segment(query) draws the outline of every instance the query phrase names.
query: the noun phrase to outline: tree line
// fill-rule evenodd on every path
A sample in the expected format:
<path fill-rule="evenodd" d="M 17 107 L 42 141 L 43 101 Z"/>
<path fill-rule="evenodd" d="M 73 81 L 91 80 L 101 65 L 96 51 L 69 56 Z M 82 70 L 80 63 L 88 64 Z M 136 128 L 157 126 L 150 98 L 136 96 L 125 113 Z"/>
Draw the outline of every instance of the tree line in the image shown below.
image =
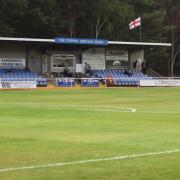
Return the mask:
<path fill-rule="evenodd" d="M 178 65 L 179 53 L 180 49 L 179 45 L 180 39 L 180 1 L 178 0 L 98 0 L 0 0 L 0 36 L 44 38 L 54 38 L 55 36 L 66 37 L 103 38 L 118 41 L 139 41 L 139 28 L 129 31 L 129 22 L 138 17 L 142 17 L 142 41 L 151 42 L 170 42 L 173 44 L 171 52 L 169 49 L 160 48 L 152 53 L 151 51 L 147 51 L 147 57 L 154 60 L 150 62 L 151 66 L 160 71 L 164 72 L 162 64 L 164 64 L 164 68 L 166 68 L 169 62 L 169 71 L 173 72 L 173 66 Z M 174 72 L 178 74 L 178 70 Z"/>

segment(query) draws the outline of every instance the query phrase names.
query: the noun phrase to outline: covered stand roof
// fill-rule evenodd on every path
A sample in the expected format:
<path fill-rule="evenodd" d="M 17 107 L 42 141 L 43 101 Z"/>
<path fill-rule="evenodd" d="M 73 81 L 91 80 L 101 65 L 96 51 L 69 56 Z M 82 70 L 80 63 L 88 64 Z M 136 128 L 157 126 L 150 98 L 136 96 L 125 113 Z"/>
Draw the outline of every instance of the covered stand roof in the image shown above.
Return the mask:
<path fill-rule="evenodd" d="M 173 45 L 170 43 L 160 43 L 144 42 L 132 42 L 116 41 L 107 41 L 107 44 L 104 46 L 120 46 L 137 47 L 152 47 L 156 46 L 163 47 L 170 47 Z M 44 39 L 28 38 L 22 38 L 6 37 L 0 37 L 0 41 L 13 42 L 14 42 L 35 43 L 57 44 L 55 39 Z M 70 45 L 86 45 L 93 46 L 91 45 L 98 46 L 98 45 L 96 44 L 87 44 L 85 43 L 83 44 L 69 43 Z M 67 39 L 71 39 L 69 38 L 64 38 Z M 67 45 L 68 43 L 64 43 Z M 101 45 L 103 44 L 99 45 L 100 46 L 103 46 Z M 59 44 L 61 44 L 60 42 Z M 63 42 L 62 44 L 64 44 Z"/>

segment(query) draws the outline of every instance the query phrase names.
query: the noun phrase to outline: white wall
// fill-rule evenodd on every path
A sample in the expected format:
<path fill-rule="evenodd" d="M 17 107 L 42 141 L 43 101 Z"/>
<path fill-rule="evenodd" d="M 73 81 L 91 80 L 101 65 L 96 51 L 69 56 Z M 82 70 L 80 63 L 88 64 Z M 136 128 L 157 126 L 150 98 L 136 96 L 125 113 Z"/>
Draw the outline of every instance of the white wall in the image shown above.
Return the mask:
<path fill-rule="evenodd" d="M 39 73 L 41 73 L 42 63 L 42 57 L 41 52 L 39 48 L 29 48 L 28 56 L 28 60 L 29 64 L 28 65 L 31 71 Z"/>
<path fill-rule="evenodd" d="M 48 62 L 49 58 L 48 55 L 44 54 L 43 56 L 42 54 L 42 73 L 47 73 L 48 71 Z"/>
<path fill-rule="evenodd" d="M 105 64 L 105 49 L 103 48 L 90 48 L 92 49 L 85 50 L 82 55 L 82 63 L 84 64 L 86 62 L 91 65 L 91 69 L 96 70 L 94 69 L 105 70 L 106 65 Z"/>

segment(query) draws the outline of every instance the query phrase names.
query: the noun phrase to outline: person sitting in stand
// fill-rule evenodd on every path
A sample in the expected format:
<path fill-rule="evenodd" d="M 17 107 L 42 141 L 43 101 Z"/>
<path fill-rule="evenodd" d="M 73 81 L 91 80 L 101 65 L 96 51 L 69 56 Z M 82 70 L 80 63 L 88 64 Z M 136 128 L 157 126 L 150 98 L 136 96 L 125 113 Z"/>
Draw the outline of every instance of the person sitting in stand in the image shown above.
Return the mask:
<path fill-rule="evenodd" d="M 124 75 L 128 75 L 129 77 L 129 71 L 128 73 L 127 69 L 124 70 Z"/>
<path fill-rule="evenodd" d="M 25 70 L 26 72 L 30 72 L 30 68 L 28 67 L 26 67 Z"/>
<path fill-rule="evenodd" d="M 64 76 L 67 77 L 71 77 L 71 73 L 68 67 L 66 66 L 64 70 Z"/>
<path fill-rule="evenodd" d="M 128 73 L 129 77 L 132 77 L 133 73 L 131 69 L 129 69 Z"/>
<path fill-rule="evenodd" d="M 91 68 L 90 63 L 89 65 L 86 61 L 85 64 L 85 75 L 86 73 L 89 77 L 91 70 Z"/>
<path fill-rule="evenodd" d="M 127 76 L 132 77 L 133 74 L 131 70 L 124 70 L 124 75 L 129 75 Z"/>

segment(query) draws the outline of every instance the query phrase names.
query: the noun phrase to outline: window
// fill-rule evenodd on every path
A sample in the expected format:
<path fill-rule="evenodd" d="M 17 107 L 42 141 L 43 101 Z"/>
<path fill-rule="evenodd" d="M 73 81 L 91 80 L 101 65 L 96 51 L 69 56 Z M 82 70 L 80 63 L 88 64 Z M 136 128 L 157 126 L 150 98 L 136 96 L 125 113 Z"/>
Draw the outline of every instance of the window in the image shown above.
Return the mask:
<path fill-rule="evenodd" d="M 59 55 L 53 55 L 52 67 L 55 68 L 60 67 L 58 68 L 65 67 L 67 66 L 68 67 L 73 67 L 74 55 L 68 55 L 64 54 L 66 55 L 61 54 Z"/>
<path fill-rule="evenodd" d="M 122 69 L 127 68 L 129 64 L 128 59 L 128 51 L 122 50 L 107 50 L 106 53 L 106 65 L 107 69 Z"/>

